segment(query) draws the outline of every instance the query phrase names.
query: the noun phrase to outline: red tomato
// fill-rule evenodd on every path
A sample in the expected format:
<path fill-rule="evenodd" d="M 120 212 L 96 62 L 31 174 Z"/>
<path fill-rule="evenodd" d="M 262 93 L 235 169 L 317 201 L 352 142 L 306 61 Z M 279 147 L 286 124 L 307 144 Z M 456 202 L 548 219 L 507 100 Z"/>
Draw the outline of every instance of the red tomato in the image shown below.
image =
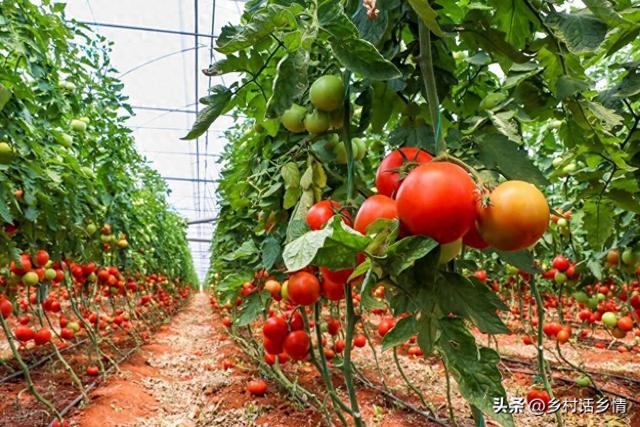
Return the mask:
<path fill-rule="evenodd" d="M 548 336 L 556 336 L 561 329 L 563 329 L 561 325 L 555 322 L 549 322 L 544 324 L 543 328 L 543 332 Z"/>
<path fill-rule="evenodd" d="M 492 191 L 489 197 L 489 202 L 486 207 L 480 206 L 478 210 L 478 230 L 483 239 L 490 245 L 500 250 L 513 251 L 523 249 L 537 242 L 547 229 L 549 222 L 549 208 L 545 196 L 532 184 L 522 181 L 508 181 L 501 184 Z"/>
<path fill-rule="evenodd" d="M 338 320 L 334 319 L 330 319 L 327 323 L 328 328 L 328 332 L 331 336 L 335 336 L 338 332 L 340 327 L 340 323 Z"/>
<path fill-rule="evenodd" d="M 621 331 L 627 332 L 631 331 L 633 328 L 633 322 L 632 318 L 628 316 L 625 316 L 618 319 L 617 326 Z"/>
<path fill-rule="evenodd" d="M 14 332 L 15 335 L 17 340 L 24 343 L 25 342 L 29 341 L 35 338 L 35 331 L 32 329 L 28 327 L 22 325 L 17 327 L 16 328 Z"/>
<path fill-rule="evenodd" d="M 272 354 L 269 353 L 265 353 L 264 355 L 264 359 L 267 364 L 270 365 L 270 366 L 275 364 L 276 360 L 276 356 Z"/>
<path fill-rule="evenodd" d="M 480 282 L 486 282 L 487 278 L 487 272 L 484 270 L 479 270 L 475 272 L 474 271 L 473 277 L 477 278 Z"/>
<path fill-rule="evenodd" d="M 4 319 L 8 319 L 11 315 L 13 311 L 13 306 L 9 300 L 3 298 L 1 299 L 0 300 L 0 314 Z"/>
<path fill-rule="evenodd" d="M 49 343 L 51 340 L 52 335 L 50 330 L 48 329 L 41 329 L 35 334 L 34 339 L 36 345 L 43 345 Z"/>
<path fill-rule="evenodd" d="M 265 381 L 261 379 L 257 379 L 259 380 L 254 380 L 250 381 L 247 385 L 247 391 L 252 395 L 257 396 L 261 396 L 265 394 L 267 390 L 267 385 Z"/>
<path fill-rule="evenodd" d="M 349 269 L 337 270 L 333 271 L 325 267 L 321 267 L 320 272 L 323 278 L 339 284 L 344 284 L 353 272 L 353 269 Z"/>
<path fill-rule="evenodd" d="M 336 353 L 342 353 L 344 350 L 345 344 L 344 340 L 340 339 L 337 339 L 334 345 L 334 349 Z"/>
<path fill-rule="evenodd" d="M 377 170 L 375 183 L 379 194 L 390 197 L 394 197 L 404 177 L 410 169 L 418 164 L 432 161 L 432 156 L 426 152 L 413 147 L 403 147 L 388 154 L 381 162 Z"/>
<path fill-rule="evenodd" d="M 480 235 L 477 227 L 477 223 L 474 223 L 470 228 L 468 232 L 463 236 L 463 243 L 467 246 L 472 247 L 478 249 L 484 249 L 490 246 L 484 241 Z"/>
<path fill-rule="evenodd" d="M 396 201 L 389 197 L 384 195 L 378 194 L 370 197 L 363 202 L 355 218 L 354 229 L 365 235 L 366 233 L 367 227 L 378 219 L 397 219 L 398 215 Z"/>
<path fill-rule="evenodd" d="M 361 348 L 365 346 L 366 344 L 366 338 L 363 334 L 359 334 L 355 336 L 353 342 L 354 346 L 357 347 Z"/>
<path fill-rule="evenodd" d="M 345 298 L 345 294 L 344 285 L 330 280 L 325 279 L 322 283 L 322 287 L 323 295 L 328 299 L 332 301 L 337 301 L 341 300 Z"/>
<path fill-rule="evenodd" d="M 267 338 L 273 341 L 281 343 L 283 342 L 289 332 L 287 323 L 284 319 L 278 316 L 274 316 L 267 319 L 263 326 L 263 335 Z M 276 354 L 280 352 L 272 353 L 272 354 Z"/>
<path fill-rule="evenodd" d="M 350 219 L 348 211 L 344 210 L 340 211 L 341 204 L 335 201 L 329 200 L 324 200 L 312 205 L 307 214 L 306 219 L 307 223 L 311 230 L 321 230 L 329 220 L 338 212 L 343 216 L 343 222 L 350 225 Z"/>
<path fill-rule="evenodd" d="M 39 250 L 41 251 L 38 251 L 35 257 L 35 264 L 40 267 L 44 267 L 48 262 L 50 258 L 49 254 L 45 251 L 43 250 Z"/>
<path fill-rule="evenodd" d="M 379 323 L 377 331 L 379 335 L 379 336 L 383 337 L 394 327 L 395 323 L 393 320 L 388 319 L 384 319 Z"/>
<path fill-rule="evenodd" d="M 476 185 L 467 172 L 459 166 L 448 162 L 426 163 L 419 166 L 410 173 L 401 185 L 396 198 L 399 218 L 412 234 L 432 237 L 441 244 L 453 242 L 465 235 L 474 223 L 476 216 Z"/>
<path fill-rule="evenodd" d="M 283 342 L 285 341 L 278 341 L 265 337 L 263 340 L 263 345 L 265 349 L 266 352 L 272 354 L 277 354 L 283 351 Z"/>
<path fill-rule="evenodd" d="M 289 356 L 294 360 L 303 360 L 307 355 L 309 351 L 310 347 L 310 341 L 309 337 L 305 331 L 299 330 L 290 333 L 285 340 L 284 345 L 284 349 Z"/>
<path fill-rule="evenodd" d="M 546 409 L 551 399 L 547 391 L 543 390 L 531 389 L 527 394 L 526 399 L 527 403 L 531 403 L 532 401 L 537 400 L 542 401 L 544 404 L 544 408 Z"/>
<path fill-rule="evenodd" d="M 98 376 L 100 372 L 99 368 L 96 366 L 90 366 L 86 368 L 86 374 L 90 376 Z"/>
<path fill-rule="evenodd" d="M 302 330 L 304 329 L 304 322 L 301 314 L 297 311 L 295 311 L 292 315 L 289 321 L 290 329 L 291 331 Z"/>
<path fill-rule="evenodd" d="M 567 258 L 562 255 L 557 255 L 552 261 L 552 267 L 562 272 L 566 271 L 570 266 L 570 262 Z"/>
<path fill-rule="evenodd" d="M 289 277 L 288 284 L 288 298 L 295 304 L 309 306 L 314 304 L 320 297 L 320 293 L 321 289 L 319 281 L 315 275 L 305 272 L 298 272 Z"/>

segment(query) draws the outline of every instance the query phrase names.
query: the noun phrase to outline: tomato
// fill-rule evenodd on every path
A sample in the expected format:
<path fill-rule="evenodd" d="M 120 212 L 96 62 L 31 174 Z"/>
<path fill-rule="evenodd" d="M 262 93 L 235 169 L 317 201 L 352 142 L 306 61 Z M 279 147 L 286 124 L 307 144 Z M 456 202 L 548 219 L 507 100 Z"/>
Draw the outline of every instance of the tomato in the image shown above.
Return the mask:
<path fill-rule="evenodd" d="M 261 379 L 257 379 L 259 380 L 254 380 L 250 381 L 247 385 L 247 391 L 252 395 L 257 396 L 261 396 L 265 394 L 267 390 L 267 385 L 265 381 Z"/>
<path fill-rule="evenodd" d="M 581 387 L 588 387 L 592 385 L 591 381 L 588 376 L 584 375 L 582 375 L 575 379 L 576 386 L 577 385 Z"/>
<path fill-rule="evenodd" d="M 383 337 L 394 327 L 395 323 L 393 320 L 389 319 L 384 319 L 379 323 L 377 331 L 379 335 L 379 336 Z"/>
<path fill-rule="evenodd" d="M 345 298 L 344 283 L 335 282 L 328 279 L 324 279 L 322 283 L 322 292 L 324 296 L 328 299 L 332 301 L 337 301 L 341 300 Z"/>
<path fill-rule="evenodd" d="M 605 312 L 602 316 L 602 320 L 603 324 L 609 328 L 613 328 L 617 326 L 618 320 L 618 319 L 615 313 L 611 312 Z"/>
<path fill-rule="evenodd" d="M 366 344 L 366 339 L 365 335 L 361 334 L 359 334 L 354 337 L 353 342 L 354 346 L 360 348 L 364 347 Z"/>
<path fill-rule="evenodd" d="M 330 319 L 327 323 L 328 327 L 328 332 L 331 336 L 335 336 L 338 332 L 340 327 L 340 323 L 338 320 L 334 319 Z"/>
<path fill-rule="evenodd" d="M 500 250 L 513 251 L 523 249 L 537 242 L 547 229 L 549 221 L 549 209 L 545 196 L 533 185 L 523 181 L 508 181 L 501 184 L 492 191 L 489 197 L 489 201 L 486 207 L 480 206 L 478 210 L 478 229 L 483 239 L 490 245 Z"/>
<path fill-rule="evenodd" d="M 278 301 L 282 298 L 281 293 L 281 286 L 279 282 L 275 280 L 267 280 L 264 285 L 264 289 L 270 292 L 272 298 Z"/>
<path fill-rule="evenodd" d="M 305 116 L 304 123 L 305 128 L 309 133 L 316 134 L 321 134 L 326 132 L 330 127 L 330 120 L 329 116 L 325 113 L 321 111 L 316 110 Z"/>
<path fill-rule="evenodd" d="M 325 267 L 321 267 L 320 272 L 323 278 L 323 279 L 327 280 L 332 281 L 339 284 L 344 284 L 353 272 L 353 269 L 331 270 Z"/>
<path fill-rule="evenodd" d="M 383 159 L 378 168 L 376 173 L 375 184 L 379 194 L 390 197 L 394 197 L 403 179 L 412 168 L 421 163 L 426 163 L 432 161 L 432 156 L 426 152 L 413 147 L 405 147 L 393 151 Z"/>
<path fill-rule="evenodd" d="M 533 339 L 529 336 L 523 336 L 522 339 L 523 344 L 528 345 L 533 345 Z"/>
<path fill-rule="evenodd" d="M 474 182 L 466 171 L 459 166 L 448 162 L 425 163 L 414 169 L 406 178 L 400 187 L 396 198 L 399 218 L 411 234 L 429 236 L 442 244 L 449 243 L 459 239 L 469 230 L 474 223 L 476 216 L 476 187 Z"/>
<path fill-rule="evenodd" d="M 69 328 L 62 328 L 60 331 L 60 335 L 62 339 L 67 340 L 72 340 L 75 334 L 74 330 L 73 330 Z"/>
<path fill-rule="evenodd" d="M 321 290 L 320 283 L 316 276 L 307 272 L 299 272 L 293 274 L 288 281 L 288 295 L 290 300 L 295 304 L 308 306 L 314 304 L 320 297 L 320 292 Z"/>
<path fill-rule="evenodd" d="M 294 331 L 289 333 L 284 342 L 284 349 L 287 354 L 294 360 L 303 360 L 307 355 L 309 351 L 310 347 L 310 341 L 309 337 L 306 332 L 302 330 Z"/>
<path fill-rule="evenodd" d="M 290 330 L 292 331 L 303 330 L 304 328 L 304 322 L 302 316 L 299 312 L 300 311 L 295 311 L 291 316 L 290 320 L 289 321 Z"/>
<path fill-rule="evenodd" d="M 354 229 L 365 235 L 366 233 L 367 227 L 378 219 L 384 218 L 393 220 L 398 218 L 398 214 L 396 201 L 387 196 L 378 194 L 370 197 L 363 202 L 355 218 Z"/>
<path fill-rule="evenodd" d="M 8 319 L 11 315 L 13 311 L 13 307 L 12 303 L 8 300 L 3 298 L 0 298 L 0 314 L 4 319 Z"/>
<path fill-rule="evenodd" d="M 70 125 L 71 129 L 77 132 L 84 133 L 87 129 L 87 123 L 81 120 L 77 119 L 74 119 L 70 121 Z"/>
<path fill-rule="evenodd" d="M 612 336 L 619 339 L 623 339 L 625 338 L 627 333 L 616 326 L 613 329 L 611 332 Z"/>
<path fill-rule="evenodd" d="M 224 317 L 222 320 L 223 325 L 226 327 L 231 327 L 232 323 L 233 323 L 231 318 L 227 317 Z"/>
<path fill-rule="evenodd" d="M 98 376 L 100 372 L 99 367 L 95 366 L 90 366 L 86 368 L 86 374 L 90 376 Z"/>
<path fill-rule="evenodd" d="M 566 328 L 563 328 L 557 333 L 556 338 L 558 342 L 562 344 L 566 342 L 570 339 L 571 335 L 571 329 L 568 327 L 564 327 Z"/>
<path fill-rule="evenodd" d="M 294 103 L 291 107 L 284 112 L 281 117 L 281 121 L 284 127 L 291 132 L 296 133 L 300 133 L 305 131 L 304 121 L 307 111 L 305 107 L 299 105 Z"/>
<path fill-rule="evenodd" d="M 487 278 L 487 272 L 484 270 L 479 270 L 475 272 L 474 271 L 473 277 L 477 278 L 480 282 L 486 282 Z"/>
<path fill-rule="evenodd" d="M 283 340 L 273 340 L 269 338 L 265 337 L 263 340 L 263 345 L 266 352 L 272 354 L 277 354 L 283 351 Z"/>
<path fill-rule="evenodd" d="M 314 107 L 318 108 L 320 110 L 330 112 L 339 109 L 342 105 L 344 97 L 345 88 L 341 77 L 333 75 L 326 75 L 316 79 L 309 89 L 309 98 Z"/>
<path fill-rule="evenodd" d="M 22 325 L 15 328 L 14 334 L 17 340 L 24 343 L 25 342 L 29 341 L 35 338 L 35 332 L 34 330 L 26 326 L 22 326 Z"/>
<path fill-rule="evenodd" d="M 617 266 L 619 263 L 619 252 L 616 250 L 609 250 L 606 256 L 606 259 L 607 263 L 611 266 Z"/>
<path fill-rule="evenodd" d="M 284 352 L 279 353 L 277 357 L 278 360 L 280 364 L 285 364 L 288 362 L 289 358 L 289 357 L 286 352 L 282 351 Z"/>
<path fill-rule="evenodd" d="M 480 235 L 477 227 L 477 223 L 474 223 L 470 228 L 468 232 L 463 236 L 463 241 L 464 245 L 478 249 L 484 249 L 490 246 L 484 241 Z"/>
<path fill-rule="evenodd" d="M 267 353 L 264 354 L 264 359 L 267 364 L 271 366 L 275 364 L 276 360 L 276 356 L 267 352 Z"/>
<path fill-rule="evenodd" d="M 633 321 L 631 317 L 629 316 L 624 316 L 619 319 L 617 323 L 617 327 L 621 330 L 625 332 L 630 332 L 633 328 Z"/>
<path fill-rule="evenodd" d="M 32 270 L 32 266 L 31 257 L 27 254 L 22 254 L 20 257 L 20 262 L 21 263 L 17 264 L 13 261 L 11 261 L 10 266 L 11 271 L 15 274 L 21 276 Z"/>
<path fill-rule="evenodd" d="M 276 342 L 283 342 L 289 332 L 287 323 L 283 318 L 278 316 L 274 316 L 267 319 L 263 326 L 263 335 L 267 338 Z M 270 352 L 276 354 L 280 352 Z"/>
<path fill-rule="evenodd" d="M 41 250 L 36 253 L 35 260 L 35 264 L 40 267 L 44 267 L 49 261 L 50 257 L 48 253 L 43 250 Z"/>
<path fill-rule="evenodd" d="M 70 425 L 68 420 L 63 419 L 61 423 L 58 419 L 57 419 L 52 422 L 51 427 L 69 427 Z"/>
<path fill-rule="evenodd" d="M 340 203 L 329 200 L 323 200 L 313 205 L 306 214 L 306 221 L 311 230 L 321 230 L 325 225 L 341 207 Z M 340 211 L 340 213 L 343 217 L 343 222 L 350 225 L 350 221 L 348 211 L 344 210 Z"/>
<path fill-rule="evenodd" d="M 344 340 L 340 339 L 336 340 L 334 347 L 335 352 L 338 353 L 342 353 L 344 350 L 345 344 Z"/>
<path fill-rule="evenodd" d="M 455 258 L 461 253 L 462 247 L 462 237 L 452 242 L 440 245 L 440 250 L 439 261 L 438 259 L 439 264 L 445 264 L 449 262 Z"/>
<path fill-rule="evenodd" d="M 34 339 L 36 345 L 42 345 L 46 344 L 50 342 L 52 337 L 51 331 L 48 329 L 41 329 L 35 334 Z"/>
<path fill-rule="evenodd" d="M 567 258 L 562 255 L 557 255 L 552 261 L 552 266 L 559 271 L 562 272 L 566 271 L 570 266 L 570 262 Z"/>
<path fill-rule="evenodd" d="M 559 324 L 555 322 L 549 322 L 544 324 L 543 328 L 543 332 L 548 336 L 555 336 L 559 333 L 562 328 L 563 327 Z"/>
<path fill-rule="evenodd" d="M 365 142 L 364 139 L 360 138 L 354 138 L 350 141 L 352 142 L 353 154 L 354 160 L 360 161 L 361 160 L 365 157 L 367 151 L 367 147 Z"/>
<path fill-rule="evenodd" d="M 14 153 L 12 147 L 6 142 L 0 142 L 0 164 L 7 164 L 13 159 Z"/>
<path fill-rule="evenodd" d="M 533 401 L 540 401 L 544 404 L 542 409 L 546 410 L 551 399 L 547 391 L 543 390 L 532 389 L 527 393 L 526 400 L 529 405 Z"/>

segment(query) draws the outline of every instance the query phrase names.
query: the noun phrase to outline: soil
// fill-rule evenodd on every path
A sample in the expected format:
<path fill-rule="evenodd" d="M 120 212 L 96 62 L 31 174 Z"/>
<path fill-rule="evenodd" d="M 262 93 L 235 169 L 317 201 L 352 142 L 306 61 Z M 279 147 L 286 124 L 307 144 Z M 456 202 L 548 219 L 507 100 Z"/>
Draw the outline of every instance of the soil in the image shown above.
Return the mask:
<path fill-rule="evenodd" d="M 90 403 L 73 410 L 67 417 L 73 426 L 89 427 L 116 426 L 204 427 L 209 426 L 293 426 L 297 427 L 327 425 L 326 419 L 320 411 L 295 401 L 276 381 L 262 375 L 256 364 L 231 337 L 221 321 L 223 315 L 211 309 L 207 294 L 198 294 L 193 297 L 189 306 L 155 334 L 150 341 L 120 365 L 119 372 L 112 374 L 90 393 Z M 354 349 L 354 364 L 369 382 L 357 384 L 361 412 L 367 426 L 438 426 L 420 414 L 405 408 L 381 392 L 385 384 L 389 392 L 416 408 L 425 409 L 416 394 L 408 389 L 396 369 L 392 351 L 381 352 L 376 346 L 377 365 L 371 348 Z M 639 356 L 633 353 L 621 354 L 614 350 L 602 350 L 568 344 L 562 347 L 564 356 L 574 362 L 584 361 L 587 369 L 630 376 L 635 382 L 599 375 L 594 378 L 598 384 L 609 391 L 640 399 Z M 398 358 L 404 372 L 431 403 L 437 416 L 448 425 L 447 393 L 444 368 L 437 358 L 408 356 L 405 349 L 400 348 Z M 535 375 L 535 346 L 524 346 L 516 335 L 499 337 L 498 345 L 502 354 L 515 360 L 501 363 L 505 389 L 509 397 L 523 397 L 532 388 Z M 616 415 L 609 411 L 602 415 L 565 415 L 565 426 L 640 426 L 640 411 L 637 405 L 630 404 L 627 414 Z M 297 378 L 299 385 L 321 399 L 325 396 L 323 383 L 315 368 L 309 362 L 289 363 L 281 368 L 289 378 Z M 54 369 L 45 369 L 36 382 L 46 391 L 55 385 L 60 395 L 56 403 L 70 402 L 77 394 L 63 372 L 54 376 Z M 581 388 L 560 378 L 576 378 L 573 372 L 554 371 L 554 391 L 559 399 L 595 397 L 592 391 Z M 456 382 L 451 380 L 451 398 L 458 426 L 474 426 L 469 407 L 459 392 Z M 19 393 L 20 384 L 7 384 L 1 391 L 3 396 L 20 396 L 2 401 L 0 408 L 7 408 L 19 401 L 26 408 L 38 408 L 29 393 Z M 527 413 L 515 416 L 517 426 L 553 426 L 557 423 L 552 415 L 536 416 Z M 14 427 L 46 425 L 46 414 L 33 410 L 29 420 L 0 424 Z M 246 390 L 247 383 L 262 376 L 269 386 L 265 396 L 252 396 Z M 333 369 L 333 378 L 337 393 L 344 402 L 348 402 L 348 395 L 338 369 Z M 558 358 L 552 345 L 546 350 L 549 363 L 558 366 Z M 486 345 L 486 336 L 477 333 L 477 341 Z M 231 362 L 233 367 L 225 370 L 222 361 Z M 380 337 L 371 336 L 377 343 Z"/>

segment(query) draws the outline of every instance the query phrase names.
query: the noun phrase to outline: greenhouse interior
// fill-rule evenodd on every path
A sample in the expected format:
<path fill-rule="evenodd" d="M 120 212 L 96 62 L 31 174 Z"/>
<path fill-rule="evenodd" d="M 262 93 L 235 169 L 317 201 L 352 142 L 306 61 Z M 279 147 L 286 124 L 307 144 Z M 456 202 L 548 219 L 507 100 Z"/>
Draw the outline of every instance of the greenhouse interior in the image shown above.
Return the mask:
<path fill-rule="evenodd" d="M 0 427 L 417 426 L 484 427 L 573 426 L 640 427 L 640 0 L 0 0 Z"/>

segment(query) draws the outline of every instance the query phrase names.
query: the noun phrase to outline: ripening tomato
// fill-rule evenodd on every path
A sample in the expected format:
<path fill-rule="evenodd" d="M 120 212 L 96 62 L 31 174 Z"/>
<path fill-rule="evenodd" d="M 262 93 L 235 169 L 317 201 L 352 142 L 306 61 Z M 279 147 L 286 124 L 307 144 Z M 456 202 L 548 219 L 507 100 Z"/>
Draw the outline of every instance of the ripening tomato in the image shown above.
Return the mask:
<path fill-rule="evenodd" d="M 562 327 L 561 325 L 555 322 L 547 322 L 549 323 L 545 323 L 543 327 L 543 331 L 548 337 L 555 336 L 561 331 Z"/>
<path fill-rule="evenodd" d="M 320 283 L 316 276 L 307 272 L 298 272 L 289 277 L 288 286 L 288 297 L 295 304 L 308 306 L 314 304 L 320 297 L 320 292 L 321 290 Z"/>
<path fill-rule="evenodd" d="M 631 331 L 633 328 L 633 321 L 631 317 L 629 316 L 625 316 L 618 319 L 617 326 L 621 331 L 627 332 Z"/>
<path fill-rule="evenodd" d="M 375 183 L 379 194 L 390 197 L 394 197 L 402 181 L 410 171 L 414 167 L 422 163 L 426 163 L 432 161 L 432 156 L 426 152 L 413 147 L 404 147 L 397 150 L 393 151 L 384 158 L 377 169 Z"/>
<path fill-rule="evenodd" d="M 459 166 L 448 162 L 425 163 L 414 169 L 406 178 L 400 187 L 396 198 L 399 218 L 411 234 L 429 236 L 442 244 L 452 242 L 461 238 L 465 235 L 474 223 L 476 216 L 476 185 L 467 172 Z"/>
<path fill-rule="evenodd" d="M 398 215 L 396 201 L 387 196 L 378 194 L 370 197 L 363 202 L 355 218 L 354 229 L 365 235 L 366 233 L 367 227 L 378 219 L 397 219 Z"/>
<path fill-rule="evenodd" d="M 308 334 L 302 330 L 297 330 L 299 331 L 294 331 L 288 334 L 284 342 L 284 349 L 289 356 L 294 360 L 302 360 L 306 357 L 309 352 L 310 346 L 310 340 Z"/>
<path fill-rule="evenodd" d="M 478 206 L 478 230 L 483 239 L 490 245 L 500 250 L 513 251 L 523 249 L 537 242 L 547 229 L 549 221 L 549 208 L 545 196 L 532 184 L 522 181 L 508 181 L 501 184 L 492 191 L 489 197 L 489 202 L 487 206 Z"/>
<path fill-rule="evenodd" d="M 341 204 L 335 201 L 329 200 L 323 200 L 311 206 L 306 216 L 306 221 L 311 230 L 321 230 L 329 220 L 339 211 L 343 218 L 343 222 L 349 225 L 350 221 L 349 213 L 345 210 L 341 210 Z"/>
<path fill-rule="evenodd" d="M 99 367 L 95 366 L 90 366 L 86 368 L 86 374 L 90 376 L 98 376 L 100 372 Z"/>
<path fill-rule="evenodd" d="M 559 331 L 556 336 L 557 341 L 562 344 L 566 342 L 570 339 L 571 335 L 571 328 L 567 326 L 566 326 Z"/>

